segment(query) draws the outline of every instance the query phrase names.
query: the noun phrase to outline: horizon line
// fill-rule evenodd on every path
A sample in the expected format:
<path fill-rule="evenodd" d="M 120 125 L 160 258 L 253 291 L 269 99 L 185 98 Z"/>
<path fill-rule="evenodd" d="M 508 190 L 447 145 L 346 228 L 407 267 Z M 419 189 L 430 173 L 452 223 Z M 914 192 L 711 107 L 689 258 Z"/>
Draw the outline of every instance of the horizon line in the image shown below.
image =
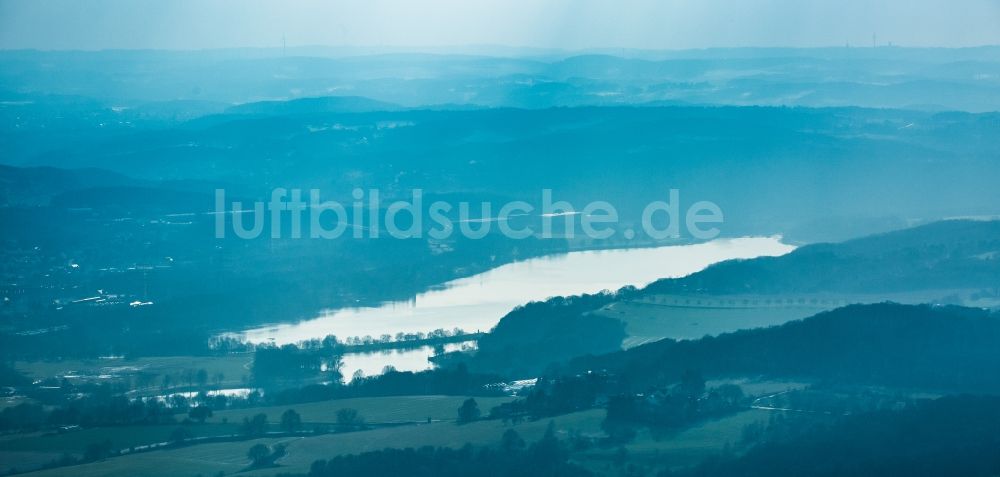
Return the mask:
<path fill-rule="evenodd" d="M 431 46 L 367 45 L 343 45 L 311 44 L 283 46 L 228 46 L 197 48 L 157 48 L 153 47 L 141 48 L 118 47 L 112 48 L 45 48 L 0 46 L 0 52 L 41 52 L 46 53 L 73 52 L 90 53 L 113 52 L 218 52 L 247 50 L 280 51 L 312 49 L 345 50 L 376 50 L 415 53 L 439 54 L 446 50 L 462 50 L 495 49 L 534 51 L 541 53 L 577 53 L 617 51 L 640 53 L 671 53 L 736 50 L 849 50 L 872 51 L 899 50 L 964 50 L 1000 48 L 1000 43 L 958 46 L 904 45 L 887 43 L 875 46 L 862 44 L 856 45 L 776 46 L 713 46 L 697 48 L 640 48 L 634 47 L 600 46 L 577 48 L 569 48 L 496 44 L 445 45 Z M 477 56 L 491 56 L 488 54 L 480 54 Z"/>

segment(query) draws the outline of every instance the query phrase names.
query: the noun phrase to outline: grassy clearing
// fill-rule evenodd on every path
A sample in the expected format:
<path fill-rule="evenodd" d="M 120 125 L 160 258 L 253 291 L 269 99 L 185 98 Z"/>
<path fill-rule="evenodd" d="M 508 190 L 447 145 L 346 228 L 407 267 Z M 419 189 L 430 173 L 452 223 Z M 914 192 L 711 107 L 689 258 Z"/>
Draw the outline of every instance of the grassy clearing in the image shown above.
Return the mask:
<path fill-rule="evenodd" d="M 604 417 L 604 410 L 591 410 L 537 421 L 505 426 L 500 421 L 483 421 L 462 425 L 451 423 L 439 423 L 375 430 L 357 433 L 333 434 L 295 441 L 288 446 L 289 455 L 279 462 L 290 472 L 306 472 L 313 461 L 343 454 L 350 454 L 378 450 L 388 447 L 401 448 L 427 446 L 459 447 L 467 443 L 478 445 L 493 445 L 499 443 L 502 434 L 509 428 L 514 428 L 528 443 L 537 440 L 543 435 L 550 420 L 554 422 L 563 439 L 572 431 L 594 434 L 600 432 L 600 424 Z M 252 475 L 270 475 L 275 472 L 262 471 Z"/>
<path fill-rule="evenodd" d="M 299 412 L 305 425 L 316 423 L 334 423 L 336 411 L 343 408 L 357 409 L 369 423 L 398 423 L 424 421 L 429 417 L 436 421 L 455 420 L 457 409 L 466 398 L 458 396 L 403 396 L 399 397 L 361 398 L 327 401 L 286 406 L 264 407 L 232 410 L 219 412 L 204 424 L 191 424 L 182 426 L 197 437 L 238 434 L 242 418 L 261 413 L 267 414 L 272 430 L 277 431 L 281 413 L 288 409 L 294 409 Z M 18 452 L 41 452 L 78 455 L 90 444 L 110 440 L 114 449 L 123 449 L 169 441 L 170 435 L 180 424 L 109 427 L 84 429 L 62 433 L 34 433 L 3 436 L 0 441 L 3 451 Z M 493 406 L 513 398 L 476 398 L 484 415 Z"/>
<path fill-rule="evenodd" d="M 453 421 L 456 417 L 457 409 L 466 398 L 459 396 L 402 396 L 398 397 L 357 398 L 282 406 L 241 409 L 218 412 L 204 424 L 183 425 L 195 437 L 230 435 L 237 434 L 242 418 L 261 413 L 268 415 L 271 430 L 277 432 L 281 414 L 288 409 L 294 409 L 301 415 L 306 431 L 312 424 L 336 422 L 336 410 L 347 408 L 355 409 L 370 423 L 395 423 L 424 422 L 428 417 L 435 421 Z M 35 433 L 0 436 L 0 471 L 13 467 L 35 468 L 52 461 L 65 454 L 80 456 L 88 445 L 109 440 L 114 449 L 126 449 L 169 441 L 171 433 L 181 424 L 109 427 L 85 429 L 61 433 Z M 484 415 L 492 407 L 513 398 L 507 397 L 476 398 Z"/>
<path fill-rule="evenodd" d="M 75 477 L 133 477 L 137 476 L 160 477 L 180 477 L 202 475 L 214 475 L 220 472 L 230 474 L 240 471 L 249 464 L 246 454 L 248 449 L 257 442 L 270 445 L 290 439 L 259 439 L 235 443 L 224 443 L 206 444 L 182 448 L 123 456 L 92 463 L 28 473 L 23 475 L 52 477 L 71 475 Z"/>
<path fill-rule="evenodd" d="M 0 451 L 0 473 L 5 473 L 27 469 L 34 469 L 50 463 L 59 459 L 63 454 L 56 452 L 38 452 L 10 451 L 5 448 Z"/>
<path fill-rule="evenodd" d="M 114 449 L 126 449 L 170 440 L 170 435 L 179 425 L 155 425 L 153 426 L 129 426 L 83 429 L 59 434 L 46 432 L 7 435 L 0 438 L 0 472 L 6 472 L 13 468 L 34 469 L 50 463 L 66 455 L 80 457 L 88 445 L 109 441 Z M 184 426 L 193 436 L 200 437 L 232 434 L 238 432 L 238 427 L 233 425 L 205 424 Z"/>
<path fill-rule="evenodd" d="M 662 306 L 640 302 L 616 302 L 596 312 L 606 316 L 622 320 L 626 325 L 626 332 L 629 336 L 625 343 L 626 347 L 636 346 L 647 342 L 665 338 L 682 339 L 697 339 L 707 335 L 712 335 L 744 329 L 776 325 L 792 320 L 808 317 L 822 310 L 817 308 L 694 308 Z"/>
<path fill-rule="evenodd" d="M 305 473 L 313 461 L 337 455 L 377 450 L 387 447 L 416 447 L 428 445 L 457 447 L 469 443 L 476 445 L 492 445 L 498 443 L 503 432 L 513 426 L 525 440 L 530 442 L 538 439 L 543 435 L 550 419 L 512 425 L 507 427 L 498 421 L 483 421 L 462 425 L 449 422 L 441 422 L 376 429 L 359 432 L 279 439 L 260 439 L 252 441 L 207 444 L 117 457 L 100 462 L 25 474 L 32 476 L 88 476 L 131 477 L 137 475 L 153 477 L 169 477 L 203 475 L 213 475 L 219 471 L 229 474 L 242 470 L 248 463 L 246 452 L 254 444 L 260 442 L 270 445 L 280 442 L 288 444 L 288 455 L 279 461 L 280 467 L 241 473 L 238 475 L 263 476 L 284 473 Z M 563 439 L 572 431 L 593 434 L 599 433 L 604 410 L 592 410 L 552 418 Z"/>
<path fill-rule="evenodd" d="M 540 439 L 550 420 L 554 422 L 561 438 L 565 439 L 572 433 L 595 436 L 601 436 L 600 424 L 604 416 L 604 410 L 591 410 L 512 426 L 496 421 L 481 421 L 465 425 L 443 422 L 374 429 L 369 431 L 288 438 L 206 444 L 119 457 L 100 462 L 27 474 L 38 477 L 63 475 L 86 476 L 123 476 L 144 475 L 152 477 L 211 475 L 220 472 L 231 474 L 241 471 L 248 463 L 245 455 L 250 446 L 260 442 L 270 445 L 280 442 L 287 444 L 288 455 L 279 461 L 280 467 L 239 473 L 248 476 L 269 476 L 281 473 L 305 473 L 315 460 L 391 447 L 447 446 L 458 447 L 468 443 L 476 445 L 495 445 L 504 431 L 512 427 L 528 442 Z M 737 450 L 744 426 L 754 422 L 766 422 L 772 412 L 759 410 L 748 410 L 717 420 L 704 422 L 687 429 L 668 432 L 642 429 L 634 441 L 626 445 L 629 462 L 653 469 L 676 468 L 693 465 L 724 450 L 728 445 Z M 596 447 L 573 455 L 573 460 L 599 473 L 619 473 L 614 462 L 618 447 L 604 448 Z"/>
<path fill-rule="evenodd" d="M 706 458 L 721 453 L 728 444 L 734 448 L 739 444 L 744 426 L 754 422 L 767 422 L 772 412 L 759 410 L 747 410 L 721 419 L 704 422 L 689 428 L 674 432 L 657 432 L 642 428 L 634 441 L 624 446 L 628 454 L 629 462 L 655 469 L 676 468 L 697 464 Z M 582 465 L 596 472 L 607 473 L 615 469 L 614 460 L 619 448 L 594 448 L 574 455 L 573 459 Z"/>
<path fill-rule="evenodd" d="M 745 329 L 777 325 L 792 320 L 804 318 L 851 303 L 876 303 L 887 301 L 908 304 L 922 303 L 948 296 L 969 296 L 974 290 L 928 290 L 924 291 L 870 295 L 866 294 L 848 295 L 807 294 L 803 295 L 653 295 L 640 300 L 614 302 L 596 312 L 626 322 L 626 332 L 629 336 L 624 344 L 627 348 L 664 338 L 692 339 Z M 784 301 L 781 305 L 774 304 L 778 300 Z M 971 301 L 968 305 L 976 306 Z"/>

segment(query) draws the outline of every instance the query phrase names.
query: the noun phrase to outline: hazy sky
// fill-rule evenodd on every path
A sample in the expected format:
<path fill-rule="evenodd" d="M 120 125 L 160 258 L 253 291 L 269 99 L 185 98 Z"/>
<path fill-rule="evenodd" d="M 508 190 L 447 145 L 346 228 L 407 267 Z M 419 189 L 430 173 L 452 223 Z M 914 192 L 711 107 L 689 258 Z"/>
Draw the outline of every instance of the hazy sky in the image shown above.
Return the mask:
<path fill-rule="evenodd" d="M 731 46 L 810 46 L 871 45 L 873 32 L 881 43 L 911 46 L 969 46 L 1000 43 L 1000 0 L 848 0 L 826 1 L 783 0 L 550 0 L 424 0 L 318 1 L 211 0 L 0 0 L 0 48 L 85 49 L 120 48 L 188 49 L 251 46 L 280 46 L 284 34 L 288 45 L 431 46 L 500 45 L 574 49 L 608 47 L 671 49 Z"/>

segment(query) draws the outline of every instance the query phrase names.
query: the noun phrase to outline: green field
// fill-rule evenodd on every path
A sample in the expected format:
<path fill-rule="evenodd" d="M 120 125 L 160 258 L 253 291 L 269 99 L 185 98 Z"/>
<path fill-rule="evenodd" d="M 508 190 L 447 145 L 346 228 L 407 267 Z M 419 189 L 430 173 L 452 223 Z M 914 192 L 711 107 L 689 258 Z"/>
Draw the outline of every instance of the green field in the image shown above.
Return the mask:
<path fill-rule="evenodd" d="M 377 424 L 424 422 L 429 418 L 435 421 L 454 421 L 458 408 L 466 398 L 459 396 L 403 396 L 395 397 L 357 398 L 282 406 L 241 409 L 218 412 L 204 424 L 191 424 L 183 426 L 196 437 L 238 434 L 242 418 L 261 413 L 268 415 L 271 430 L 277 432 L 281 414 L 288 409 L 294 409 L 302 416 L 304 430 L 309 430 L 314 423 L 334 423 L 336 410 L 347 408 L 357 409 L 366 422 Z M 35 433 L 0 436 L 0 471 L 6 471 L 12 467 L 35 468 L 53 461 L 65 454 L 79 456 L 89 444 L 110 441 L 114 449 L 124 449 L 169 441 L 170 435 L 180 424 L 108 427 L 84 429 L 62 433 Z M 494 406 L 512 399 L 508 397 L 476 398 L 484 415 Z M 123 458 L 146 458 L 147 453 Z M 180 452 L 188 449 L 152 452 Z"/>
<path fill-rule="evenodd" d="M 0 450 L 0 472 L 6 473 L 28 469 L 36 469 L 42 466 L 59 459 L 61 454 L 57 452 L 36 452 L 14 451 Z"/>
<path fill-rule="evenodd" d="M 501 436 L 508 428 L 514 428 L 528 443 L 542 438 L 549 421 L 553 421 L 563 439 L 572 431 L 596 435 L 601 433 L 600 424 L 605 414 L 603 410 L 590 410 L 542 420 L 506 426 L 498 421 L 483 421 L 462 425 L 451 423 L 440 423 L 375 430 L 358 433 L 335 434 L 300 440 L 288 445 L 289 455 L 280 462 L 288 471 L 305 472 L 313 461 L 339 454 L 350 454 L 378 450 L 388 447 L 404 448 L 429 445 L 438 446 L 458 447 L 468 443 L 476 445 L 493 445 L 499 442 Z M 253 475 L 270 475 L 275 472 L 262 471 Z"/>
<path fill-rule="evenodd" d="M 69 475 L 82 477 L 117 476 L 125 477 L 142 476 L 179 476 L 214 475 L 221 471 L 230 474 L 245 468 L 248 464 L 246 453 L 250 446 L 260 442 L 270 445 L 279 442 L 289 441 L 289 439 L 259 439 L 234 443 L 213 443 L 168 450 L 141 453 L 108 459 L 102 461 L 69 467 L 58 468 L 24 474 L 34 476 L 65 476 Z"/>
<path fill-rule="evenodd" d="M 760 410 L 748 410 L 721 419 L 703 422 L 687 429 L 668 433 L 657 433 L 644 428 L 640 430 L 635 440 L 624 446 L 629 456 L 629 462 L 656 469 L 685 467 L 696 464 L 708 457 L 720 454 L 728 444 L 734 447 L 738 445 L 744 426 L 754 422 L 766 422 L 772 412 Z M 573 459 L 582 465 L 596 472 L 607 473 L 614 469 L 613 461 L 618 450 L 614 448 L 595 448 L 575 454 Z"/>
<path fill-rule="evenodd" d="M 66 453 L 75 455 L 81 454 L 88 444 L 110 440 L 114 449 L 128 449 L 133 447 L 168 441 L 171 434 L 180 424 L 170 424 L 168 425 L 145 425 L 93 428 L 79 430 L 62 433 L 37 433 L 6 436 L 0 442 L 4 451 L 24 451 L 53 452 L 59 455 Z M 238 432 L 238 426 L 234 424 L 225 425 L 221 424 L 192 424 L 183 426 L 197 437 L 207 436 L 230 435 Z"/>
<path fill-rule="evenodd" d="M 591 410 L 514 425 L 505 425 L 498 421 L 481 421 L 464 425 L 448 422 L 408 425 L 347 433 L 207 444 L 121 456 L 94 463 L 27 474 L 33 476 L 91 476 L 128 477 L 140 474 L 153 477 L 213 475 L 219 472 L 251 476 L 269 476 L 281 473 L 305 473 L 313 461 L 342 454 L 351 454 L 391 447 L 447 446 L 456 447 L 469 443 L 476 445 L 495 445 L 506 428 L 513 428 L 529 443 L 541 437 L 550 421 L 554 422 L 560 438 L 565 439 L 572 433 L 596 437 L 603 435 L 600 425 L 604 415 L 604 410 Z M 773 412 L 761 410 L 749 410 L 717 420 L 702 422 L 690 428 L 670 432 L 641 429 L 635 440 L 625 445 L 630 462 L 654 469 L 682 467 L 692 465 L 727 448 L 737 449 L 744 426 L 754 422 L 766 421 Z M 281 442 L 287 445 L 288 454 L 279 461 L 280 467 L 240 473 L 248 464 L 245 452 L 258 441 L 270 445 Z M 584 466 L 600 473 L 617 473 L 613 461 L 618 450 L 616 446 L 607 448 L 597 447 L 574 453 L 572 459 Z"/>
<path fill-rule="evenodd" d="M 697 339 L 707 335 L 715 335 L 740 329 L 769 326 L 810 316 L 822 310 L 813 308 L 734 308 L 728 309 L 716 308 L 674 307 L 657 305 L 640 302 L 616 302 L 594 313 L 622 320 L 626 325 L 627 337 L 625 347 L 632 347 L 665 338 L 682 339 Z"/>
<path fill-rule="evenodd" d="M 248 463 L 245 452 L 258 441 L 268 444 L 283 442 L 287 444 L 288 455 L 279 461 L 280 467 L 240 473 L 240 475 L 261 476 L 293 472 L 306 472 L 313 461 L 337 455 L 377 450 L 387 447 L 417 447 L 426 445 L 455 447 L 470 443 L 478 445 L 492 445 L 498 442 L 503 432 L 513 426 L 525 440 L 530 442 L 538 439 L 543 435 L 550 419 L 507 426 L 498 421 L 482 421 L 461 425 L 450 422 L 441 422 L 374 429 L 366 431 L 280 439 L 262 439 L 238 442 L 205 444 L 182 448 L 127 455 L 89 464 L 24 474 L 32 476 L 86 476 L 131 477 L 135 475 L 173 477 L 179 476 L 212 475 L 221 471 L 230 474 L 243 469 Z M 600 424 L 604 416 L 604 410 L 592 410 L 552 418 L 563 438 L 572 431 L 595 435 L 600 433 Z"/>
<path fill-rule="evenodd" d="M 106 440 L 110 441 L 114 449 L 126 450 L 130 448 L 169 441 L 171 433 L 180 425 L 165 425 L 127 426 L 84 429 L 62 433 L 36 433 L 7 435 L 0 438 L 0 472 L 6 472 L 13 468 L 31 469 L 39 467 L 57 460 L 64 455 L 79 457 L 88 445 L 102 442 Z M 191 425 L 184 426 L 194 436 L 198 437 L 234 434 L 238 432 L 238 425 L 207 424 L 201 425 Z"/>

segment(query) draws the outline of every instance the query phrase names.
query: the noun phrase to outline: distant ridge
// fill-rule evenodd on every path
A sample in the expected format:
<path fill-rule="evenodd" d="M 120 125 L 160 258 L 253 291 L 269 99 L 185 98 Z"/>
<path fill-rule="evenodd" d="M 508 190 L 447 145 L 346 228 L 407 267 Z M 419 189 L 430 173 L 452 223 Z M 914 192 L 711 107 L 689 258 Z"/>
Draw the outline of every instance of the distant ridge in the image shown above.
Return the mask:
<path fill-rule="evenodd" d="M 325 97 L 311 97 L 284 101 L 276 100 L 245 103 L 225 109 L 225 114 L 244 115 L 294 115 L 324 113 L 352 113 L 382 111 L 395 111 L 405 109 L 398 105 L 357 96 L 329 96 Z"/>
<path fill-rule="evenodd" d="M 917 227 L 860 238 L 840 243 L 823 243 L 804 246 L 784 256 L 722 262 L 684 278 L 659 280 L 643 290 L 644 294 L 691 292 L 711 294 L 742 293 L 810 293 L 825 292 L 860 293 L 909 291 L 928 289 L 978 288 L 1000 283 L 1000 220 L 944 220 Z"/>

